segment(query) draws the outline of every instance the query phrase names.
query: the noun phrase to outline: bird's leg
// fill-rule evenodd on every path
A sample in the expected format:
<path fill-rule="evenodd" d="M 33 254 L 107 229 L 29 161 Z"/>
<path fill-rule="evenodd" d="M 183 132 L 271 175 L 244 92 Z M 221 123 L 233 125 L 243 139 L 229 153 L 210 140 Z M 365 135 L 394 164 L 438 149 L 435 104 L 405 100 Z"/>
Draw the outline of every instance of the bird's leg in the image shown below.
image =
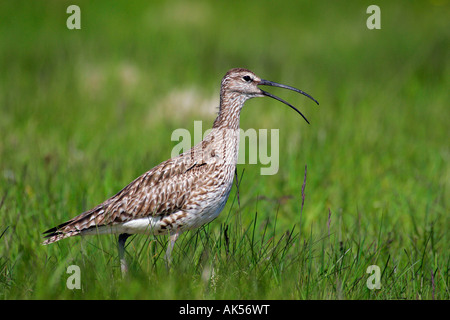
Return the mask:
<path fill-rule="evenodd" d="M 124 233 L 119 235 L 118 244 L 118 248 L 120 264 L 122 275 L 124 275 L 126 274 L 128 270 L 128 266 L 124 256 L 125 252 L 125 245 L 127 238 L 131 235 L 129 234 Z"/>
<path fill-rule="evenodd" d="M 175 242 L 178 238 L 178 237 L 180 233 L 178 228 L 175 233 L 171 233 L 169 238 L 169 242 L 167 250 L 165 256 L 166 267 L 169 269 L 171 264 L 171 255 Z"/>

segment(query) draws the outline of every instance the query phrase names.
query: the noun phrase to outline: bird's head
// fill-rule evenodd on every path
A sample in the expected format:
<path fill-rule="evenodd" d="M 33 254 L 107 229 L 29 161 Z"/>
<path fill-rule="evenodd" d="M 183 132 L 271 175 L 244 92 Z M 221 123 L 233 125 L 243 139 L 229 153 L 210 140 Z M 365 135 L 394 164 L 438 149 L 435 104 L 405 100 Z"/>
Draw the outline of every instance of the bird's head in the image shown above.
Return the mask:
<path fill-rule="evenodd" d="M 258 97 L 270 97 L 279 101 L 287 105 L 293 109 L 298 113 L 309 123 L 305 116 L 295 107 L 284 100 L 259 88 L 259 86 L 273 86 L 288 89 L 304 95 L 311 99 L 318 104 L 319 104 L 312 96 L 300 90 L 293 87 L 262 79 L 249 70 L 241 68 L 235 68 L 228 71 L 222 80 L 222 97 L 228 93 L 237 93 L 247 99 Z"/>

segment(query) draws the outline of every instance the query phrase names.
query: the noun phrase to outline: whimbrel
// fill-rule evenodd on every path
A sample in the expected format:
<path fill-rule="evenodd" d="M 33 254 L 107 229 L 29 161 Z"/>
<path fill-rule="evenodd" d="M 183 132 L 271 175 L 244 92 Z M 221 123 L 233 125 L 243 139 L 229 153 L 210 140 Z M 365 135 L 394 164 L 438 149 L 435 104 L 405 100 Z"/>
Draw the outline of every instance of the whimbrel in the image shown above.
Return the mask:
<path fill-rule="evenodd" d="M 240 112 L 246 100 L 256 97 L 270 97 L 284 103 L 296 111 L 309 123 L 300 111 L 284 100 L 260 89 L 260 85 L 279 87 L 295 91 L 304 95 L 318 103 L 315 99 L 301 90 L 285 85 L 262 79 L 247 69 L 235 68 L 227 72 L 221 81 L 220 104 L 219 113 L 213 124 L 213 128 L 207 136 L 190 150 L 163 162 L 134 180 L 115 195 L 93 208 L 59 225 L 44 232 L 46 239 L 42 244 L 49 244 L 74 235 L 119 234 L 118 247 L 121 269 L 124 273 L 127 269 L 124 253 L 126 240 L 132 234 L 140 233 L 157 235 L 170 234 L 169 242 L 165 257 L 170 262 L 171 254 L 175 241 L 182 232 L 200 227 L 215 219 L 223 209 L 229 196 L 232 186 L 238 157 Z"/>

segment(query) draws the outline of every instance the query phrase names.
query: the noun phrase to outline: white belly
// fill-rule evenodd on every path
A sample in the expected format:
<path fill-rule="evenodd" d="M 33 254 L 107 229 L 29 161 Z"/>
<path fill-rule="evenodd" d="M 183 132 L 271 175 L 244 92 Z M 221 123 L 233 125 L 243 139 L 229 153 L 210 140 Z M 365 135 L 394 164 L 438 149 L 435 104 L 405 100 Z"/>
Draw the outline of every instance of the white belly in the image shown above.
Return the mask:
<path fill-rule="evenodd" d="M 143 234 L 160 235 L 169 233 L 180 232 L 197 228 L 212 221 L 218 216 L 225 206 L 229 194 L 229 190 L 226 194 L 216 198 L 215 201 L 209 201 L 206 205 L 204 203 L 198 207 L 195 207 L 190 210 L 175 212 L 167 216 L 151 216 L 142 218 L 138 218 L 133 220 L 109 226 L 100 226 L 96 228 L 92 228 L 82 231 L 80 235 L 111 234 L 120 234 L 124 233 L 131 234 Z"/>

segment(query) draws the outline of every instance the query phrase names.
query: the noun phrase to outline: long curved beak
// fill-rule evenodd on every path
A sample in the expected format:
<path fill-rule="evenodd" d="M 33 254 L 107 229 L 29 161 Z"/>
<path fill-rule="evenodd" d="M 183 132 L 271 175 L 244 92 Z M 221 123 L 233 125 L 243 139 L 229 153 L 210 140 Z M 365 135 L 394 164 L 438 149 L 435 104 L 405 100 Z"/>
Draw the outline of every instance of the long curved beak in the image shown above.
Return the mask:
<path fill-rule="evenodd" d="M 318 105 L 320 104 L 311 96 L 303 91 L 290 86 L 285 85 L 270 81 L 262 79 L 261 80 L 258 84 L 259 85 L 264 85 L 278 87 L 283 88 L 294 91 L 306 96 L 312 100 Z M 308 124 L 309 124 L 309 122 L 306 118 L 299 110 L 289 103 L 282 99 L 265 91 L 261 89 L 260 89 L 263 95 L 270 97 L 283 103 L 287 105 L 293 109 L 303 117 Z"/>

